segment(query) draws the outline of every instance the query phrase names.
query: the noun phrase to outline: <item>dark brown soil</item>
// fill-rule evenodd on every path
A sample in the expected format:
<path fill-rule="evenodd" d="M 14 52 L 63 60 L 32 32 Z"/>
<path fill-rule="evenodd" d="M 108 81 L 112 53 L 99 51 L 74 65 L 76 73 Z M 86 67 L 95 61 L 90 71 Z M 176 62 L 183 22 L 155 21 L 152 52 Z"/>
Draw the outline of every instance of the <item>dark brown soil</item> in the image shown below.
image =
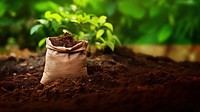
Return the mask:
<path fill-rule="evenodd" d="M 82 77 L 78 77 L 74 79 L 59 79 L 54 82 L 50 83 L 45 86 L 39 83 L 44 67 L 44 54 L 35 57 L 31 57 L 28 59 L 17 59 L 10 57 L 9 58 L 0 60 L 0 112 L 11 111 L 39 111 L 37 112 L 46 111 L 58 111 L 99 112 L 108 112 L 112 111 L 131 112 L 135 112 L 139 111 L 146 112 L 200 112 L 200 63 L 196 62 L 195 63 L 189 62 L 180 62 L 178 63 L 164 57 L 154 57 L 146 55 L 132 53 L 129 49 L 123 48 L 119 48 L 113 53 L 100 53 L 93 58 L 87 57 L 88 76 Z"/>
<path fill-rule="evenodd" d="M 51 42 L 54 46 L 60 46 L 67 47 L 71 47 L 78 43 L 78 41 L 73 38 L 71 34 L 67 33 L 63 36 L 56 37 L 50 38 L 49 38 Z"/>

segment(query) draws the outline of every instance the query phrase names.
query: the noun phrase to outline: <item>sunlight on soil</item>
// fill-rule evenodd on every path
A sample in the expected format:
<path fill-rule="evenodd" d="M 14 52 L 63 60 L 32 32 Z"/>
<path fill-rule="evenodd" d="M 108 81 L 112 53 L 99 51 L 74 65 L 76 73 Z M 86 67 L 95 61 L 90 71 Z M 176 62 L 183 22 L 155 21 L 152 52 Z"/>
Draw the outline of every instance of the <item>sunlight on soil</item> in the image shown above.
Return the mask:
<path fill-rule="evenodd" d="M 143 45 L 139 46 L 139 45 L 137 46 L 128 46 L 136 53 L 141 53 L 150 55 L 155 56 L 165 56 L 170 58 L 176 61 L 192 61 L 190 62 L 198 61 L 199 63 L 200 59 L 200 46 L 196 45 L 198 46 L 183 46 L 179 45 L 167 46 L 149 45 Z"/>
<path fill-rule="evenodd" d="M 3 48 L 0 53 L 0 58 L 13 57 L 17 58 L 17 59 L 21 58 L 26 59 L 30 57 L 31 56 L 35 56 L 38 54 L 35 52 L 31 52 L 28 48 L 20 50 L 18 46 L 6 46 L 4 50 Z"/>
<path fill-rule="evenodd" d="M 165 56 L 170 58 L 174 60 L 179 62 L 180 61 L 188 61 L 193 62 L 195 61 L 200 62 L 200 47 L 199 45 L 193 46 L 184 46 L 178 45 L 168 46 L 150 45 L 135 45 L 133 46 L 127 46 L 130 48 L 136 53 L 140 53 L 149 55 L 154 56 Z M 0 53 L 0 58 L 5 58 L 10 56 L 14 57 L 18 59 L 20 58 L 24 58 L 26 59 L 30 57 L 31 56 L 35 56 L 39 53 L 33 52 L 32 52 L 26 48 L 26 49 L 21 50 L 16 46 L 7 46 L 3 52 L 2 53 L 2 49 Z"/>

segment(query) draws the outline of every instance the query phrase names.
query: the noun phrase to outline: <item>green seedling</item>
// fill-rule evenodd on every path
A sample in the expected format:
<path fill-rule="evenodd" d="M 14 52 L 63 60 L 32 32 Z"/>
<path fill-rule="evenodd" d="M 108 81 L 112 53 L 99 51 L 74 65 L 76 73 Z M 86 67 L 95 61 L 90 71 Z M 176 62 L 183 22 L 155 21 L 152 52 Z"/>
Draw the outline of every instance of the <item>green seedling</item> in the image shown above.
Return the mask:
<path fill-rule="evenodd" d="M 73 34 L 73 37 L 79 40 L 87 40 L 89 43 L 89 45 L 94 46 L 98 49 L 102 50 L 106 47 L 109 47 L 113 52 L 116 45 L 121 45 L 120 41 L 117 37 L 113 32 L 113 25 L 107 21 L 107 17 L 103 15 L 99 17 L 93 14 L 87 14 L 81 11 L 77 6 L 73 5 L 68 9 L 64 9 L 62 6 L 59 11 L 60 12 L 54 12 L 46 11 L 44 15 L 44 18 L 36 20 L 37 24 L 31 28 L 30 34 L 33 35 L 36 33 L 42 32 L 44 33 L 46 37 L 57 36 L 64 33 L 69 32 Z M 45 42 L 45 37 L 42 38 L 38 45 L 40 48 Z"/>

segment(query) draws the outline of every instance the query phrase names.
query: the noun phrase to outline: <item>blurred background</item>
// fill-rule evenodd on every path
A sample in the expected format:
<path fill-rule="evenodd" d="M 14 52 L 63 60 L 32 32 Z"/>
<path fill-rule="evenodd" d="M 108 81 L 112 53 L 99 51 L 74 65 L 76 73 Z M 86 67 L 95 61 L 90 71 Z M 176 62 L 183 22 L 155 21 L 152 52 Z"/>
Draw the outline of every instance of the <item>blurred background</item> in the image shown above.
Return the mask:
<path fill-rule="evenodd" d="M 0 0 L 0 53 L 2 54 L 8 51 L 17 50 L 13 48 L 21 49 L 18 51 L 20 55 L 21 51 L 28 53 L 30 51 L 36 51 L 37 49 L 38 43 L 43 37 L 36 35 L 30 35 L 30 31 L 31 27 L 35 25 L 35 20 L 43 17 L 46 11 L 50 11 L 54 12 L 58 11 L 60 7 L 68 7 L 72 4 L 74 4 L 81 8 L 84 12 L 94 14 L 98 16 L 103 15 L 107 16 L 109 22 L 113 24 L 114 29 L 114 33 L 118 36 L 123 45 L 130 47 L 134 52 L 138 53 L 142 53 L 149 54 L 155 56 L 166 56 L 171 58 L 177 61 L 200 61 L 200 46 L 199 48 L 200 40 L 200 0 Z M 16 54 L 10 54 L 13 55 L 18 55 Z"/>

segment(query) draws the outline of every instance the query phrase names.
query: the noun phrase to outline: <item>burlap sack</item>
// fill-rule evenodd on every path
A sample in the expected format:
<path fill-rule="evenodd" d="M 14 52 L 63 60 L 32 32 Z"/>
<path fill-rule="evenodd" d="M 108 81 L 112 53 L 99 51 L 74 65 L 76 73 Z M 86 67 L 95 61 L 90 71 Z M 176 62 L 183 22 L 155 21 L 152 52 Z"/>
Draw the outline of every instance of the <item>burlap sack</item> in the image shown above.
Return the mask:
<path fill-rule="evenodd" d="M 49 39 L 48 37 L 46 40 L 46 48 L 47 48 L 45 60 L 45 66 L 42 78 L 40 82 L 40 83 L 44 84 L 48 82 L 52 81 L 60 77 L 67 78 L 72 78 L 74 77 L 87 75 L 86 59 L 86 55 L 87 41 L 81 41 L 75 45 L 71 47 L 65 48 L 67 47 L 54 46 Z M 52 38 L 54 37 L 49 37 Z"/>

